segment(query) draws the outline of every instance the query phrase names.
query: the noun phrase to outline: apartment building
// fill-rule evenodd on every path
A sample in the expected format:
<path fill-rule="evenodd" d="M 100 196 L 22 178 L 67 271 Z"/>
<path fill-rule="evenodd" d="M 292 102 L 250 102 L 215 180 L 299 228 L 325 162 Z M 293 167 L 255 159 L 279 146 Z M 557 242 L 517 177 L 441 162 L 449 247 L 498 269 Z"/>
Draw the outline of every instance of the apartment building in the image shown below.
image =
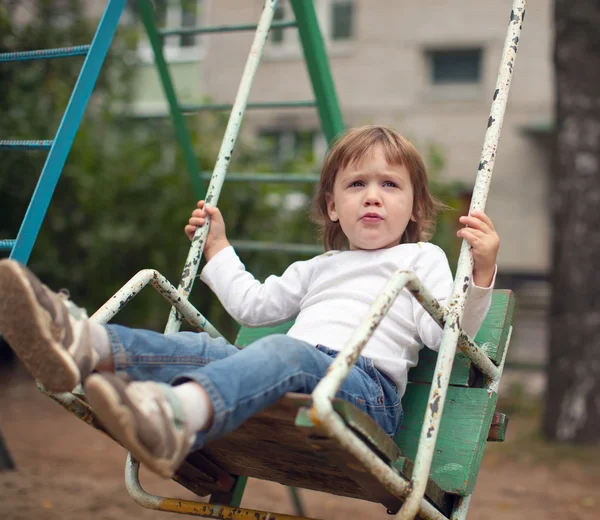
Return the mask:
<path fill-rule="evenodd" d="M 455 2 L 436 0 L 314 0 L 345 122 L 349 126 L 370 123 L 390 124 L 412 139 L 422 151 L 432 144 L 440 148 L 445 164 L 441 179 L 462 181 L 470 188 L 475 178 L 512 0 L 466 0 Z M 547 199 L 550 153 L 548 138 L 553 108 L 553 85 L 551 55 L 551 0 L 540 0 L 529 5 L 521 41 L 487 209 L 495 221 L 503 241 L 498 263 L 503 272 L 526 277 L 542 277 L 548 272 L 550 229 Z M 199 102 L 206 95 L 219 104 L 233 101 L 253 34 L 249 33 L 167 37 L 165 51 L 181 102 Z M 272 30 L 251 94 L 251 101 L 311 100 L 313 96 L 295 29 Z M 324 152 L 324 144 L 314 108 L 248 111 L 245 124 L 275 140 L 280 159 L 294 154 L 298 147 L 314 146 L 317 162 Z M 251 23 L 257 20 L 263 3 L 259 0 L 188 0 L 182 1 L 154 0 L 158 22 L 170 27 Z M 140 68 L 140 88 L 135 110 L 141 114 L 167 111 L 163 95 L 152 62 L 152 51 L 143 39 L 139 50 L 144 63 Z M 284 20 L 294 17 L 287 0 L 281 0 L 274 18 Z"/>
<path fill-rule="evenodd" d="M 374 123 L 391 125 L 410 138 L 424 154 L 431 145 L 440 150 L 445 163 L 440 180 L 461 181 L 469 191 L 474 183 L 512 3 L 512 0 L 462 0 L 451 2 L 440 0 L 314 0 L 346 126 Z M 552 0 L 529 2 L 522 34 L 487 207 L 503 241 L 498 259 L 501 286 L 514 288 L 519 294 L 520 310 L 513 340 L 514 348 L 513 360 L 543 362 L 545 358 L 548 287 L 546 279 L 550 266 L 551 228 L 549 210 L 552 117 L 554 101 L 552 58 Z M 206 95 L 215 103 L 232 103 L 252 39 L 252 33 L 238 33 L 168 37 L 164 49 L 181 103 L 201 102 Z M 295 29 L 272 29 L 249 99 L 254 102 L 312 100 L 313 94 Z M 274 161 L 281 163 L 308 148 L 313 150 L 316 170 L 326 150 L 315 109 L 248 110 L 244 126 L 274 142 Z M 251 23 L 257 21 L 262 7 L 262 0 L 154 0 L 158 23 L 166 27 L 207 26 Z M 167 109 L 147 41 L 140 41 L 139 89 L 135 110 L 139 115 L 165 113 Z M 276 21 L 294 18 L 288 0 L 280 0 L 275 15 Z"/>

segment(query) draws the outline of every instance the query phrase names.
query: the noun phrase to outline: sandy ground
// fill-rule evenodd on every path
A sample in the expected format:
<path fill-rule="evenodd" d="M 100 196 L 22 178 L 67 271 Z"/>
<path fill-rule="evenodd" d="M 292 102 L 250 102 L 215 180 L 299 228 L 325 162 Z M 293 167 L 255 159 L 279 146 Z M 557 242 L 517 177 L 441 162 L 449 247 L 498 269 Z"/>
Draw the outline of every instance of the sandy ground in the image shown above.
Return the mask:
<path fill-rule="evenodd" d="M 74 520 L 89 519 L 107 520 L 168 518 L 175 515 L 145 509 L 134 503 L 125 490 L 123 478 L 125 451 L 102 434 L 92 429 L 41 394 L 23 370 L 0 370 L 0 427 L 17 467 L 15 471 L 0 472 L 0 519 Z M 577 449 L 543 444 L 533 433 L 532 419 L 515 418 L 511 422 L 507 443 L 488 445 L 469 514 L 471 520 L 521 519 L 532 520 L 551 517 L 578 520 L 598 518 L 600 506 L 600 454 L 598 449 Z M 307 516 L 325 520 L 358 519 L 385 519 L 389 517 L 381 505 L 302 490 L 300 494 L 304 502 Z M 293 514 L 293 507 L 287 489 L 277 484 L 250 480 L 241 506 L 249 508 Z M 149 492 L 174 497 L 194 499 L 193 495 L 173 482 L 162 480 L 142 471 L 142 483 Z"/>

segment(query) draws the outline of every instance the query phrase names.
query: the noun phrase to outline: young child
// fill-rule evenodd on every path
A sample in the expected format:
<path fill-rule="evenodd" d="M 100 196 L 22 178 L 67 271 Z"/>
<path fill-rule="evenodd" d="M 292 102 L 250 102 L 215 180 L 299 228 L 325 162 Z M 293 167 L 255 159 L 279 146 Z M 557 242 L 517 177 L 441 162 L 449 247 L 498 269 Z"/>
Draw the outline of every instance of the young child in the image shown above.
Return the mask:
<path fill-rule="evenodd" d="M 261 284 L 248 273 L 227 240 L 223 219 L 218 209 L 199 202 L 184 230 L 190 238 L 210 215 L 211 224 L 204 251 L 207 261 L 200 278 L 211 288 L 234 319 L 247 327 L 270 326 L 297 318 L 287 334 L 264 337 L 241 351 L 223 339 L 213 339 L 205 333 L 181 332 L 169 335 L 88 321 L 65 296 L 52 292 L 24 267 L 10 260 L 0 261 L 0 330 L 33 376 L 52 392 L 71 391 L 80 381 L 100 421 L 116 439 L 149 469 L 170 478 L 188 453 L 229 432 L 288 392 L 311 393 L 395 270 L 412 270 L 443 305 L 452 292 L 452 278 L 447 259 L 440 247 L 420 241 L 429 238 L 438 205 L 429 193 L 425 167 L 416 149 L 396 131 L 380 126 L 368 126 L 350 130 L 336 142 L 325 160 L 313 208 L 315 217 L 321 223 L 326 254 L 292 264 L 280 277 L 272 276 Z M 402 418 L 401 400 L 406 387 L 408 369 L 416 365 L 422 344 L 437 350 L 443 332 L 409 292 L 403 290 L 369 342 L 337 394 L 370 415 L 390 436 L 399 428 Z M 475 265 L 462 327 L 469 335 L 475 336 L 490 305 L 499 240 L 491 221 L 482 211 L 460 219 L 467 226 L 457 233 L 472 245 Z"/>

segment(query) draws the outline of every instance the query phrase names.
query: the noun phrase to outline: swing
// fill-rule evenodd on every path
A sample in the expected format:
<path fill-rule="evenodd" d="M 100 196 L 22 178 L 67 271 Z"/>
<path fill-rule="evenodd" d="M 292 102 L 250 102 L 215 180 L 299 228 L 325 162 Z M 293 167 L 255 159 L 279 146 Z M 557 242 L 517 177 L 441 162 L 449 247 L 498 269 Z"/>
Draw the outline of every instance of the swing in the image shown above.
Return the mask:
<path fill-rule="evenodd" d="M 459 330 L 465 296 L 463 285 L 471 278 L 472 262 L 467 244 L 463 241 L 452 300 L 447 310 L 441 308 L 411 272 L 396 272 L 361 324 L 312 395 L 290 394 L 243 424 L 240 428 L 187 457 L 173 479 L 200 496 L 211 495 L 209 505 L 148 495 L 140 486 L 138 478 L 139 464 L 129 456 L 126 467 L 126 483 L 131 496 L 144 507 L 210 518 L 257 518 L 282 519 L 293 517 L 238 508 L 247 476 L 381 503 L 400 519 L 465 519 L 487 441 L 504 441 L 508 418 L 495 412 L 498 387 L 511 334 L 514 296 L 510 291 L 494 290 L 492 306 L 474 342 Z M 409 383 L 403 401 L 405 420 L 400 430 L 392 439 L 368 416 L 347 402 L 332 398 L 371 334 L 399 292 L 408 289 L 445 329 L 439 353 L 421 349 L 418 366 L 409 372 Z M 178 290 L 154 269 L 139 272 L 91 318 L 101 322 L 107 322 L 149 282 L 173 305 L 166 333 L 178 331 L 182 319 L 216 337 L 218 331 L 187 301 L 209 229 L 206 225 L 195 233 Z M 484 209 L 524 13 L 525 0 L 514 1 L 470 210 Z M 249 89 L 272 21 L 276 0 L 266 0 L 206 198 L 207 202 L 216 205 L 248 97 Z M 48 395 L 94 427 L 101 429 L 81 392 Z M 242 329 L 235 343 L 241 348 L 267 334 L 287 332 L 291 322 L 274 328 Z M 462 353 L 454 354 L 458 343 Z"/>

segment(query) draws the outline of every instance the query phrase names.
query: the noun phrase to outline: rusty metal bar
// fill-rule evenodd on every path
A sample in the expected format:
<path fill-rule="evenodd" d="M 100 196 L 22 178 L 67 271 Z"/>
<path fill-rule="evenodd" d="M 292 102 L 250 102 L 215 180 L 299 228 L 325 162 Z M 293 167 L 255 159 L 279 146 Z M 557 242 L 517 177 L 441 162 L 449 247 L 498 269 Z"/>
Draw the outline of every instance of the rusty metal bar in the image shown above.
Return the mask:
<path fill-rule="evenodd" d="M 222 337 L 215 327 L 162 275 L 158 271 L 151 269 L 144 269 L 135 275 L 101 307 L 89 318 L 100 323 L 107 323 L 136 295 L 149 283 L 193 326 L 208 333 L 212 337 Z"/>
<path fill-rule="evenodd" d="M 415 458 L 412 479 L 412 488 L 400 510 L 396 516 L 397 520 L 413 520 L 419 509 L 425 491 L 438 434 L 457 342 L 460 332 L 460 321 L 464 312 L 467 291 L 462 288 L 470 282 L 472 274 L 473 260 L 471 249 L 467 242 L 463 239 L 454 283 L 453 294 L 449 307 L 449 315 L 444 328 L 444 333 L 440 348 L 421 432 L 419 444 Z M 514 0 L 502 53 L 496 86 L 494 93 L 469 213 L 475 210 L 484 210 L 489 189 L 504 115 L 506 108 L 516 54 L 525 11 L 526 0 Z M 500 370 L 494 380 L 498 381 Z"/>
<path fill-rule="evenodd" d="M 339 442 L 342 447 L 354 455 L 390 492 L 399 497 L 407 496 L 411 488 L 410 483 L 391 468 L 358 437 L 349 429 L 333 409 L 332 402 L 343 381 L 347 376 L 368 341 L 381 321 L 385 316 L 400 292 L 406 287 L 432 316 L 442 319 L 444 310 L 434 297 L 422 284 L 412 271 L 397 270 L 390 278 L 385 287 L 370 308 L 368 313 L 334 361 L 327 373 L 312 393 L 313 405 L 309 411 L 309 415 L 314 424 Z M 421 515 L 425 520 L 441 520 L 447 518 L 422 497 L 420 505 Z"/>
<path fill-rule="evenodd" d="M 147 493 L 141 486 L 139 479 L 139 463 L 128 454 L 125 469 L 125 478 L 127 490 L 132 498 L 137 504 L 149 509 L 157 510 L 207 518 L 222 520 L 316 520 L 305 517 L 301 517 L 222 505 L 167 498 Z"/>
<path fill-rule="evenodd" d="M 435 518 L 440 512 L 428 510 L 424 495 L 440 423 L 456 346 L 460 340 L 462 350 L 488 371 L 490 389 L 496 388 L 503 368 L 493 366 L 490 360 L 483 361 L 483 354 L 469 339 L 466 343 L 460 328 L 460 320 L 464 311 L 467 287 L 471 280 L 473 261 L 467 242 L 463 242 L 449 310 L 446 314 L 411 272 L 401 271 L 394 274 L 362 322 L 313 393 L 313 406 L 310 411 L 311 419 L 327 433 L 338 440 L 343 447 L 354 454 L 391 492 L 406 499 L 396 518 L 403 520 L 412 520 L 418 512 L 423 518 Z M 388 311 L 400 291 L 405 285 L 417 299 L 439 323 L 445 321 L 443 336 L 432 385 L 424 420 L 411 483 L 396 474 L 367 448 L 361 440 L 349 430 L 335 413 L 332 406 L 332 400 L 375 328 Z M 470 210 L 484 209 L 499 138 L 524 12 L 525 0 L 514 0 L 498 78 L 487 129 L 472 202 Z"/>
<path fill-rule="evenodd" d="M 473 494 L 462 497 L 458 497 L 457 501 L 451 516 L 449 520 L 466 520 L 466 519 L 472 496 Z"/>
<path fill-rule="evenodd" d="M 513 329 L 512 325 L 509 330 L 502 358 L 498 366 L 499 372 L 498 378 L 492 380 L 488 380 L 484 386 L 488 391 L 490 393 L 497 393 L 500 379 L 501 376 L 506 363 L 506 358 L 512 334 Z M 472 496 L 472 494 L 463 497 L 459 497 L 451 516 L 450 520 L 466 520 Z"/>
<path fill-rule="evenodd" d="M 239 132 L 254 77 L 256 73 L 272 21 L 277 0 L 266 0 L 249 53 L 237 93 L 214 169 L 212 178 L 207 191 L 206 202 L 207 206 L 216 206 Z M 196 230 L 186 261 L 178 289 L 186 300 L 192 289 L 203 252 L 210 225 L 210 220 L 207 216 L 206 224 Z M 178 314 L 177 309 L 173 306 L 164 333 L 177 332 L 181 325 L 182 317 Z"/>

